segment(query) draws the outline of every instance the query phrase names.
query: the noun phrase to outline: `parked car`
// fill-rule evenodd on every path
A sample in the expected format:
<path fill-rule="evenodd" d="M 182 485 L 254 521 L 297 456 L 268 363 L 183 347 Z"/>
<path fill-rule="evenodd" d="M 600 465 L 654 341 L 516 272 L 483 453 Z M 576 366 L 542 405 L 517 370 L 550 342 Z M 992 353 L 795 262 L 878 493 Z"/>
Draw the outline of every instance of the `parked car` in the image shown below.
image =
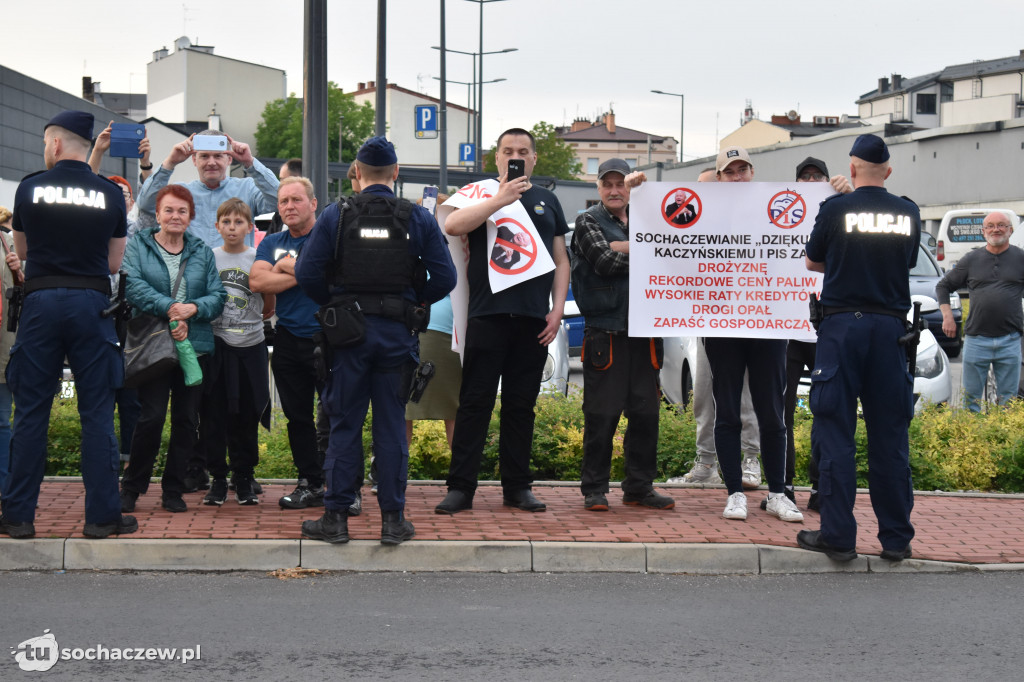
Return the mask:
<path fill-rule="evenodd" d="M 958 292 L 950 292 L 950 304 L 956 327 L 956 335 L 948 338 L 942 331 L 942 314 L 937 307 L 931 312 L 921 314 L 933 336 L 950 358 L 959 356 L 963 346 L 962 323 L 962 306 Z M 919 248 L 917 264 L 910 272 L 910 293 L 925 296 L 933 299 L 936 297 L 935 286 L 944 273 L 936 260 L 931 255 L 923 243 Z"/>
<path fill-rule="evenodd" d="M 925 328 L 921 333 L 914 379 L 915 412 L 920 410 L 926 402 L 937 403 L 948 403 L 952 397 L 952 385 L 949 361 L 946 354 L 930 330 Z M 667 337 L 665 341 L 665 359 L 659 375 L 664 399 L 674 404 L 687 405 L 693 388 L 693 380 L 699 341 L 698 337 Z M 922 318 L 938 310 L 938 305 L 935 299 L 929 296 L 912 295 L 912 299 L 922 301 Z M 809 393 L 810 375 L 806 369 L 797 393 L 804 396 Z"/>
<path fill-rule="evenodd" d="M 1010 238 L 1010 243 L 1024 249 L 1024 234 L 1019 230 L 1020 224 L 1019 218 L 1013 210 L 989 207 L 972 209 L 956 209 L 947 212 L 940 223 L 937 240 L 936 260 L 947 270 L 952 269 L 963 256 L 970 251 L 985 244 L 985 240 L 982 231 L 982 223 L 987 215 L 996 211 L 1002 212 L 1008 216 L 1013 226 L 1013 232 Z"/>
<path fill-rule="evenodd" d="M 548 354 L 542 375 L 541 391 L 555 391 L 563 395 L 567 395 L 569 382 L 569 352 L 567 326 L 563 323 L 558 332 L 555 339 L 548 347 Z"/>

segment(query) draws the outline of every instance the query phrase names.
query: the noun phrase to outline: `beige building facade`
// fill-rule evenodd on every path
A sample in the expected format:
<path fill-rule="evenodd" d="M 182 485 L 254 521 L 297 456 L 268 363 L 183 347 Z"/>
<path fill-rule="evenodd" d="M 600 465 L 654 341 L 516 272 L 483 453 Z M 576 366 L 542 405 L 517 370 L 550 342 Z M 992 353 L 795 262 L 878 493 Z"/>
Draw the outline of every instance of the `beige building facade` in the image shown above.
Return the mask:
<path fill-rule="evenodd" d="M 558 136 L 572 147 L 582 167 L 582 174 L 577 179 L 596 182 L 598 169 L 601 163 L 612 158 L 623 158 L 631 168 L 659 162 L 670 164 L 676 160 L 677 142 L 676 138 L 653 134 L 616 125 L 614 112 L 607 112 L 593 122 L 586 119 L 577 119 L 571 126 L 558 129 Z"/>

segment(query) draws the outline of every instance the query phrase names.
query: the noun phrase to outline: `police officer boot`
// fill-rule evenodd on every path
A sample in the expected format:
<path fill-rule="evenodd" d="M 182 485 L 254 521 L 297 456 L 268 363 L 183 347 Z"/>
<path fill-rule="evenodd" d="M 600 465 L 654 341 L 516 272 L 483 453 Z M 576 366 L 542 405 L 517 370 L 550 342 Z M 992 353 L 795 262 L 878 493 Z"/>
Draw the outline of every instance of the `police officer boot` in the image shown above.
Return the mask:
<path fill-rule="evenodd" d="M 327 509 L 319 520 L 310 520 L 302 522 L 302 535 L 312 539 L 316 539 L 331 543 L 341 544 L 349 541 L 347 518 L 348 514 L 347 510 L 335 510 Z"/>
<path fill-rule="evenodd" d="M 397 545 L 414 537 L 415 531 L 413 524 L 405 518 L 403 511 L 382 512 L 382 527 L 381 544 L 388 545 Z"/>

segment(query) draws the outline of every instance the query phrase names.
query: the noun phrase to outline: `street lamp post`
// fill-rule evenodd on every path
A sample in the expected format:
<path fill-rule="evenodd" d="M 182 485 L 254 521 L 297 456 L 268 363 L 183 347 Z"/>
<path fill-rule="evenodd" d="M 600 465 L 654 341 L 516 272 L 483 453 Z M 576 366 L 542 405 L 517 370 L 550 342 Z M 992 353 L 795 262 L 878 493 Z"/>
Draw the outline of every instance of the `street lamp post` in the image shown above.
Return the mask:
<path fill-rule="evenodd" d="M 478 151 L 477 171 L 482 169 L 482 156 L 479 152 L 482 143 L 481 139 L 482 127 L 482 97 L 483 85 L 507 79 L 482 80 L 482 55 L 501 54 L 518 51 L 518 48 L 507 48 L 500 50 L 481 52 L 468 52 L 444 47 L 443 52 L 451 52 L 459 54 L 473 56 L 473 79 L 471 83 L 477 85 L 477 94 L 475 107 L 476 111 L 476 144 Z M 477 69 L 477 57 L 479 58 L 481 68 Z M 432 49 L 443 50 L 438 46 L 432 46 Z M 502 1 L 500 0 L 482 0 L 486 1 Z M 475 141 L 468 138 L 467 142 Z M 456 82 L 450 80 L 446 82 Z"/>
<path fill-rule="evenodd" d="M 471 107 L 471 90 L 472 86 L 477 84 L 476 81 L 465 82 L 449 79 L 445 82 L 454 84 L 467 85 L 467 119 L 466 126 L 467 134 L 466 143 L 472 143 L 471 116 L 470 117 Z M 503 78 L 498 78 L 483 82 L 486 84 L 502 82 L 508 79 Z M 433 80 L 442 80 L 435 76 Z M 477 155 L 481 152 L 477 148 Z"/>
<path fill-rule="evenodd" d="M 679 160 L 681 164 L 683 161 L 683 140 L 684 126 L 685 104 L 685 94 L 673 93 L 652 89 L 652 93 L 667 95 L 672 96 L 677 96 L 681 98 L 681 113 L 680 128 L 679 151 Z"/>
<path fill-rule="evenodd" d="M 477 116 L 477 132 L 478 148 L 482 146 L 482 102 L 484 78 L 483 73 L 483 54 L 490 54 L 483 51 L 483 10 L 485 3 L 495 2 L 499 2 L 504 0 L 466 0 L 479 3 L 479 49 L 478 54 L 479 58 L 478 81 Z M 483 155 L 478 153 L 477 164 L 477 171 L 482 170 L 483 164 Z M 505 52 L 514 50 L 504 50 Z"/>

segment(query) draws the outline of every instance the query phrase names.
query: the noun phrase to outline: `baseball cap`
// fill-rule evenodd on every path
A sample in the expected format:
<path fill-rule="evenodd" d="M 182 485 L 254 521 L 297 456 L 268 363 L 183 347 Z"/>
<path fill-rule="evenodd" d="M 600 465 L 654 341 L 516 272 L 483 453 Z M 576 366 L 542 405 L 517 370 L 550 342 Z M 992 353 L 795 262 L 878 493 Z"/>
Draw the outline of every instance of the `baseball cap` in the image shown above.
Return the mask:
<path fill-rule="evenodd" d="M 716 163 L 716 171 L 721 172 L 731 163 L 738 160 L 745 161 L 753 167 L 748 153 L 743 147 L 735 146 L 731 146 L 723 149 L 719 152 Z"/>
<path fill-rule="evenodd" d="M 809 167 L 814 167 L 818 169 L 827 177 L 829 176 L 829 172 L 825 163 L 819 159 L 812 157 L 808 157 L 798 164 L 796 168 L 796 179 L 798 180 L 805 169 Z"/>
<path fill-rule="evenodd" d="M 872 134 L 863 134 L 857 137 L 851 149 L 850 156 L 854 156 L 870 163 L 883 163 L 889 160 L 890 155 L 886 145 L 882 139 L 876 135 Z"/>
<path fill-rule="evenodd" d="M 44 127 L 44 131 L 51 126 L 57 126 L 62 128 L 91 142 L 93 139 L 94 117 L 92 114 L 86 112 L 74 110 L 68 110 L 55 115 Z"/>
<path fill-rule="evenodd" d="M 612 158 L 600 164 L 598 171 L 598 180 L 602 179 L 607 173 L 614 172 L 620 173 L 624 176 L 629 174 L 631 171 L 626 161 L 619 158 Z"/>

